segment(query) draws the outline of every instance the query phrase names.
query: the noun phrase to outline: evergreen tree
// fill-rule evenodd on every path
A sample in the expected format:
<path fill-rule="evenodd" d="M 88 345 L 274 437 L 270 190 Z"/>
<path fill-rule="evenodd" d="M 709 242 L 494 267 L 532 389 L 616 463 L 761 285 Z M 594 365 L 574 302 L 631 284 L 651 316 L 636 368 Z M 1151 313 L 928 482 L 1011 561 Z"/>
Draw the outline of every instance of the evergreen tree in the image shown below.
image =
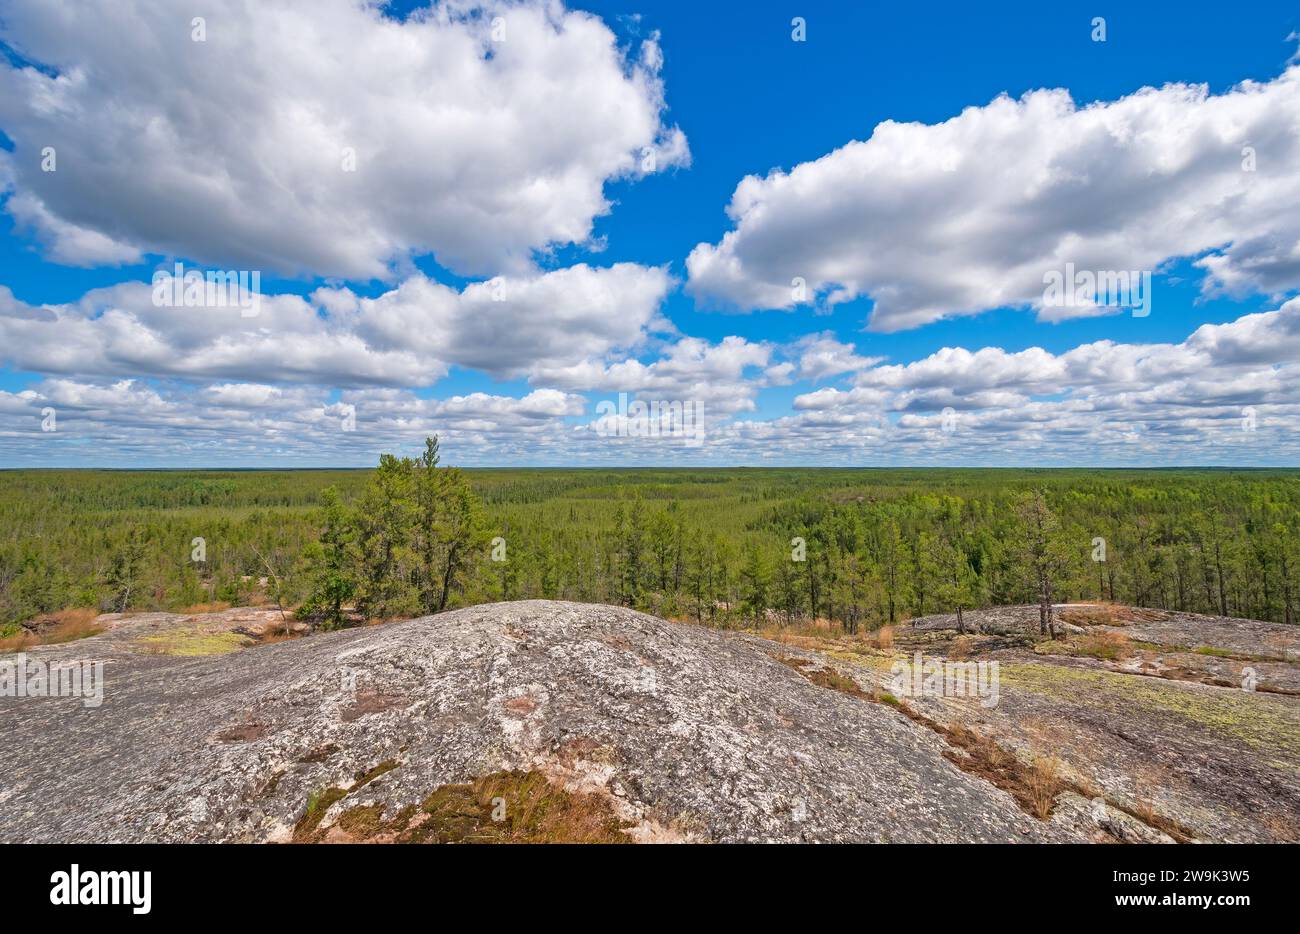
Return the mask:
<path fill-rule="evenodd" d="M 319 541 L 309 546 L 307 560 L 311 582 L 308 595 L 298 612 L 303 617 L 321 617 L 320 628 L 329 630 L 341 627 L 345 621 L 344 607 L 356 592 L 351 545 L 355 534 L 350 517 L 335 488 L 329 487 L 322 491 L 321 528 Z"/>
<path fill-rule="evenodd" d="M 481 506 L 468 481 L 458 468 L 448 468 L 442 487 L 445 503 L 445 519 L 441 544 L 441 575 L 437 612 L 447 607 L 452 595 L 462 590 L 472 569 L 475 554 L 482 549 L 486 538 L 482 525 Z M 507 563 L 511 559 L 507 551 Z"/>
<path fill-rule="evenodd" d="M 105 580 L 105 585 L 108 589 L 110 605 L 115 612 L 123 612 L 131 606 L 132 598 L 139 584 L 141 568 L 145 554 L 145 544 L 138 528 L 131 528 L 123 545 L 115 552 Z"/>
<path fill-rule="evenodd" d="M 782 610 L 787 624 L 791 624 L 802 615 L 802 603 L 803 591 L 797 563 L 785 556 L 777 565 L 775 586 L 777 599 Z"/>
<path fill-rule="evenodd" d="M 440 554 L 446 534 L 446 493 L 444 489 L 443 474 L 438 468 L 440 458 L 438 436 L 426 437 L 425 449 L 420 458 L 415 472 L 417 548 L 421 565 L 419 596 L 421 610 L 427 614 L 438 612 L 442 597 L 439 570 L 441 565 Z"/>
<path fill-rule="evenodd" d="M 911 551 L 911 577 L 912 589 L 916 602 L 916 617 L 926 616 L 926 601 L 938 582 L 939 564 L 937 551 L 938 547 L 935 535 L 929 532 L 920 532 L 913 541 Z"/>
<path fill-rule="evenodd" d="M 1040 635 L 1056 636 L 1053 615 L 1054 588 L 1067 561 L 1064 546 L 1058 537 L 1059 521 L 1040 490 L 1021 497 L 1016 509 L 1020 520 L 1020 549 L 1024 570 L 1031 580 L 1040 607 Z"/>
<path fill-rule="evenodd" d="M 971 566 L 964 546 L 949 533 L 945 533 L 937 542 L 936 562 L 938 570 L 936 592 L 936 599 L 941 606 L 955 608 L 959 633 L 966 633 L 963 611 L 978 603 L 978 578 Z"/>
<path fill-rule="evenodd" d="M 886 522 L 882 533 L 880 555 L 881 577 L 885 592 L 888 612 L 888 623 L 893 626 L 896 616 L 896 603 L 901 599 L 903 591 L 901 579 L 903 556 L 903 548 L 899 528 L 892 518 Z"/>
<path fill-rule="evenodd" d="M 410 570 L 411 549 L 416 518 L 414 462 L 408 458 L 398 458 L 390 454 L 382 454 L 378 466 L 356 506 L 356 541 L 360 554 L 357 596 L 358 610 L 368 618 L 386 618 L 411 612 L 418 606 L 418 598 Z"/>
<path fill-rule="evenodd" d="M 757 545 L 751 545 L 745 564 L 741 572 L 742 604 L 744 615 L 758 624 L 765 622 L 766 612 L 769 606 L 771 575 L 770 567 L 765 557 Z"/>

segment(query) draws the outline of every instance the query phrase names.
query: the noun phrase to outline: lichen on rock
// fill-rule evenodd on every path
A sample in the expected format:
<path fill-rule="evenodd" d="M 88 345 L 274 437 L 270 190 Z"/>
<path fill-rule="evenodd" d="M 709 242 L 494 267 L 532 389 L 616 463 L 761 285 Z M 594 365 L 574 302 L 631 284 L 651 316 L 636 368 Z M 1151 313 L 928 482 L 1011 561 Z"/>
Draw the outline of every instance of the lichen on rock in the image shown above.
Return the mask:
<path fill-rule="evenodd" d="M 592 834 L 620 833 L 634 840 L 763 841 L 1042 841 L 1082 839 L 1076 831 L 1030 817 L 1006 792 L 952 764 L 946 740 L 885 703 L 819 685 L 777 658 L 786 646 L 610 607 L 545 600 L 480 606 L 383 626 L 353 629 L 201 658 L 146 655 L 91 640 L 46 650 L 72 659 L 95 651 L 108 662 L 105 703 L 92 712 L 71 699 L 0 700 L 4 808 L 0 815 L 0 841 L 270 841 L 314 838 L 421 837 L 411 826 L 438 796 L 499 781 L 505 810 L 570 799 L 590 805 Z M 514 826 L 521 840 L 562 832 L 526 822 Z M 508 800 L 522 786 L 531 799 Z"/>

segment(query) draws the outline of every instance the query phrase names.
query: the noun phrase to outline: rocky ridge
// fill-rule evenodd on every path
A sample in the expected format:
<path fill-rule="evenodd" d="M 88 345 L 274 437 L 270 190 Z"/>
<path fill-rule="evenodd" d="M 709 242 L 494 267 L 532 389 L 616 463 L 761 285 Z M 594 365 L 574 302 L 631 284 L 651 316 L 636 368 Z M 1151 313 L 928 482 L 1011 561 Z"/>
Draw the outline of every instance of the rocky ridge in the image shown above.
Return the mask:
<path fill-rule="evenodd" d="M 400 814 L 409 835 L 412 813 L 428 825 L 430 793 L 491 774 L 537 774 L 570 793 L 598 795 L 629 839 L 720 841 L 1042 842 L 1086 839 L 1079 829 L 1030 816 L 1008 793 L 955 764 L 945 737 L 872 697 L 828 688 L 788 662 L 789 646 L 661 619 L 621 608 L 547 601 L 485 605 L 383 626 L 366 627 L 197 657 L 141 650 L 140 629 L 173 629 L 155 615 L 115 620 L 107 633 L 74 643 L 30 649 L 27 657 L 58 665 L 95 657 L 107 665 L 104 703 L 88 709 L 76 698 L 0 698 L 0 841 L 272 841 L 369 838 Z M 521 802 L 501 801 L 504 814 Z"/>

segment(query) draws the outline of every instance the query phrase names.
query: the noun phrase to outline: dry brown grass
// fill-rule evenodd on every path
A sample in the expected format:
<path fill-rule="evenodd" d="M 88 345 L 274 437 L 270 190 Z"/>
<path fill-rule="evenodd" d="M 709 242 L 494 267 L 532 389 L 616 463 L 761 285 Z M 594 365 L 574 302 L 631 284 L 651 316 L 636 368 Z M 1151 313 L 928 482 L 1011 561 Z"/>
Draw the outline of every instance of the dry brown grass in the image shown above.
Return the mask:
<path fill-rule="evenodd" d="M 1107 660 L 1118 661 L 1131 656 L 1133 652 L 1128 636 L 1118 632 L 1105 630 L 1087 633 L 1074 640 L 1074 653 Z"/>
<path fill-rule="evenodd" d="M 44 641 L 49 644 L 70 641 L 101 632 L 103 628 L 93 625 L 99 614 L 97 610 L 92 608 L 68 608 L 49 615 L 49 619 L 54 623 Z"/>
<path fill-rule="evenodd" d="M 1059 756 L 1031 753 L 1027 761 L 989 737 L 980 734 L 960 722 L 949 724 L 934 720 L 878 687 L 866 692 L 852 679 L 831 668 L 817 668 L 810 658 L 773 656 L 814 684 L 893 707 L 909 718 L 941 735 L 952 748 L 944 756 L 960 769 L 983 779 L 1010 794 L 1022 810 L 1040 820 L 1050 819 L 1057 797 L 1068 789 L 1089 798 L 1105 797 L 1099 788 L 1089 787 L 1072 778 L 1068 764 Z M 1168 834 L 1177 842 L 1186 842 L 1193 837 L 1186 828 L 1156 812 L 1150 795 L 1138 798 L 1138 807 L 1132 808 L 1107 800 L 1111 805 Z M 1031 717 L 1024 723 L 1035 747 L 1057 750 L 1073 748 L 1066 733 Z"/>
<path fill-rule="evenodd" d="M 850 653 L 860 655 L 877 655 L 874 639 L 866 633 L 849 634 L 840 629 L 826 630 L 803 625 L 792 627 L 767 627 L 750 631 L 762 638 L 801 649 L 822 652 Z"/>
<path fill-rule="evenodd" d="M 1300 842 L 1300 828 L 1288 817 L 1276 814 L 1267 814 L 1262 817 L 1261 821 L 1271 838 L 1273 842 L 1284 843 L 1293 843 Z"/>
<path fill-rule="evenodd" d="M 20 629 L 16 634 L 0 638 L 0 654 L 7 653 L 19 652 L 36 645 L 40 644 L 36 636 L 26 630 Z"/>
<path fill-rule="evenodd" d="M 952 640 L 948 648 L 947 653 L 948 657 L 955 659 L 964 659 L 970 656 L 973 644 L 973 640 L 968 636 L 962 635 Z"/>
<path fill-rule="evenodd" d="M 19 652 L 32 645 L 37 644 L 34 638 L 24 631 L 17 632 L 19 633 L 4 637 L 0 637 L 0 654 Z"/>
<path fill-rule="evenodd" d="M 822 640 L 844 638 L 852 638 L 838 625 L 832 626 L 824 619 L 810 620 L 801 621 L 788 624 L 784 623 L 768 623 L 757 627 L 755 631 L 766 638 L 768 633 L 777 633 L 790 636 L 813 638 Z"/>
<path fill-rule="evenodd" d="M 13 635 L 0 640 L 0 653 L 17 652 L 37 645 L 66 643 L 102 633 L 105 627 L 94 625 L 99 614 L 96 610 L 88 608 L 69 608 L 38 617 L 34 621 L 35 631 L 24 629 Z"/>
<path fill-rule="evenodd" d="M 1146 768 L 1138 778 L 1137 807 L 1132 807 L 1108 797 L 1088 780 L 1076 778 L 1079 773 L 1058 755 L 1044 755 L 1031 752 L 1028 762 L 990 737 L 982 735 L 961 722 L 945 723 L 931 718 L 877 688 L 868 698 L 891 705 L 910 719 L 942 736 L 953 749 L 944 752 L 945 758 L 964 771 L 980 777 L 1010 794 L 1024 811 L 1042 820 L 1049 820 L 1056 799 L 1061 792 L 1069 790 L 1090 799 L 1101 797 L 1111 806 L 1167 834 L 1181 844 L 1195 839 L 1190 829 L 1155 811 L 1153 790 L 1167 786 L 1167 775 L 1157 768 Z M 1032 749 L 1068 750 L 1071 758 L 1090 759 L 1064 729 L 1030 716 L 1023 724 Z"/>
<path fill-rule="evenodd" d="M 825 668 L 802 672 L 811 682 L 819 686 L 854 696 L 864 698 L 869 696 L 858 684 L 855 679 L 845 675 L 832 668 Z"/>
<path fill-rule="evenodd" d="M 1156 799 L 1158 792 L 1169 784 L 1169 775 L 1161 766 L 1147 765 L 1136 770 L 1133 776 L 1134 788 L 1134 814 L 1149 825 L 1156 825 L 1158 818 Z"/>
<path fill-rule="evenodd" d="M 875 641 L 876 647 L 884 651 L 892 651 L 894 644 L 894 630 L 892 626 L 886 625 L 876 632 Z"/>
<path fill-rule="evenodd" d="M 1116 606 L 1108 604 L 1101 604 L 1094 606 L 1084 606 L 1061 609 L 1057 615 L 1062 622 L 1085 627 L 1104 625 L 1116 625 L 1121 624 L 1120 615 Z"/>
<path fill-rule="evenodd" d="M 831 667 L 813 668 L 813 662 L 805 658 L 786 656 L 774 656 L 780 662 L 792 668 L 815 685 L 864 699 L 872 699 L 872 695 L 862 689 L 856 680 Z"/>
<path fill-rule="evenodd" d="M 965 752 L 965 756 L 948 754 L 947 758 L 963 770 L 979 776 L 1012 795 L 1023 810 L 1041 820 L 1050 818 L 1056 796 L 1067 787 L 1062 777 L 1062 762 L 1054 757 L 1040 757 L 1028 764 L 996 742 L 959 724 L 948 727 L 926 721 L 934 729 L 944 735 L 949 742 Z"/>
<path fill-rule="evenodd" d="M 909 706 L 893 699 L 890 704 L 914 721 L 941 735 L 953 749 L 944 752 L 945 758 L 964 771 L 977 776 L 1010 794 L 1023 811 L 1044 821 L 1050 818 L 1055 799 L 1060 792 L 1075 787 L 1064 778 L 1064 764 L 1054 757 L 1036 757 L 1031 763 L 1027 763 L 992 739 L 978 733 L 961 723 L 946 724 L 932 719 Z"/>
<path fill-rule="evenodd" d="M 1050 817 L 1056 797 L 1065 787 L 1062 775 L 1062 761 L 1054 757 L 1037 757 L 1024 773 L 1025 789 L 1031 813 L 1041 820 L 1046 820 Z"/>

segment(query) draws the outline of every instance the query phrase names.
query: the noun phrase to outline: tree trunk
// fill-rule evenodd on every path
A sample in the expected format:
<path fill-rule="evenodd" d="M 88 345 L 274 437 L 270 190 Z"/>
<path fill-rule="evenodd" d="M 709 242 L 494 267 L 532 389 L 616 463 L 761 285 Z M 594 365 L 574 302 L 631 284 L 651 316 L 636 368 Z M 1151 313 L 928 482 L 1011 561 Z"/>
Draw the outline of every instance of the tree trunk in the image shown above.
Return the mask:
<path fill-rule="evenodd" d="M 1280 561 L 1280 568 L 1282 580 L 1282 591 L 1284 606 L 1284 620 L 1287 625 L 1294 624 L 1294 618 L 1292 585 L 1290 577 L 1290 568 L 1283 551 Z"/>
<path fill-rule="evenodd" d="M 1216 540 L 1214 549 L 1215 553 L 1215 562 L 1218 579 L 1218 588 L 1219 592 L 1221 616 L 1226 617 L 1229 615 L 1228 610 L 1225 584 L 1222 566 L 1220 545 Z"/>
<path fill-rule="evenodd" d="M 1048 635 L 1048 631 L 1050 614 L 1050 606 L 1048 600 L 1048 590 L 1045 577 L 1040 574 L 1039 585 L 1040 635 Z"/>
<path fill-rule="evenodd" d="M 437 612 L 441 612 L 445 609 L 449 596 L 450 587 L 456 564 L 457 543 L 453 543 L 449 549 L 443 579 L 440 597 Z"/>

